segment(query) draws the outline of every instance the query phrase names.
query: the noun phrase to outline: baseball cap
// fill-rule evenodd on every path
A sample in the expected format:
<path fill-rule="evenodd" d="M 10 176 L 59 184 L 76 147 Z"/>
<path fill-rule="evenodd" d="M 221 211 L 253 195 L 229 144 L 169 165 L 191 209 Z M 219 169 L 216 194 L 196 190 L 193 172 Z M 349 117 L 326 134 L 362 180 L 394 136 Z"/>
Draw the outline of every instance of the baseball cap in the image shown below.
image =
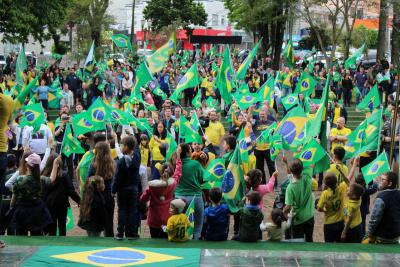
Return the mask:
<path fill-rule="evenodd" d="M 40 165 L 41 161 L 41 160 L 40 156 L 34 153 L 34 154 L 29 155 L 25 160 L 29 166 L 33 167 L 35 165 Z"/>

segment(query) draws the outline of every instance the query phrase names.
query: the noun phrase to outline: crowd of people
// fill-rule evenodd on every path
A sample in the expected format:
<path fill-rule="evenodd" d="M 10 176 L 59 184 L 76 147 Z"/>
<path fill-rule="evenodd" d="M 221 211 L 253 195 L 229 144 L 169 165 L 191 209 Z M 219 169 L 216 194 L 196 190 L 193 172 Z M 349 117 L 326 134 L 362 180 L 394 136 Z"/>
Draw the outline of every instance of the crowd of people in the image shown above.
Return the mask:
<path fill-rule="evenodd" d="M 141 88 L 143 99 L 147 104 L 156 106 L 156 110 L 149 111 L 142 103 L 129 101 L 136 75 L 134 62 L 123 63 L 106 59 L 107 69 L 100 74 L 84 78 L 78 65 L 62 70 L 55 64 L 40 71 L 31 63 L 24 74 L 25 85 L 41 75 L 32 91 L 45 110 L 46 119 L 36 133 L 30 126 L 20 126 L 23 114 L 14 112 L 12 102 L 17 95 L 15 91 L 15 64 L 9 62 L 0 77 L 0 176 L 2 201 L 1 205 L 0 234 L 17 235 L 66 235 L 66 223 L 70 197 L 79 207 L 77 226 L 87 231 L 88 236 L 101 236 L 132 239 L 139 238 L 142 220 L 147 220 L 151 238 L 166 238 L 170 241 L 185 241 L 189 239 L 188 229 L 193 227 L 193 238 L 215 241 L 228 239 L 229 231 L 233 231 L 233 239 L 245 242 L 257 242 L 265 230 L 270 241 L 294 240 L 313 241 L 315 211 L 324 213 L 324 242 L 362 242 L 399 243 L 400 233 L 400 195 L 397 172 L 384 173 L 367 185 L 360 170 L 376 158 L 376 150 L 346 161 L 344 146 L 352 130 L 346 128 L 347 108 L 360 102 L 377 82 L 385 112 L 381 138 L 382 149 L 390 153 L 394 104 L 394 94 L 398 81 L 395 69 L 384 59 L 366 70 L 361 63 L 356 70 L 349 70 L 337 63 L 328 69 L 322 62 L 315 62 L 310 71 L 306 61 L 292 69 L 282 65 L 279 73 L 272 69 L 272 59 L 258 57 L 253 60 L 243 81 L 251 94 L 256 92 L 271 76 L 276 78 L 272 101 L 263 101 L 242 111 L 236 103 L 225 105 L 215 80 L 222 60 L 217 56 L 192 56 L 187 64 L 182 64 L 182 54 L 177 53 L 170 57 L 163 69 L 154 76 L 159 87 L 169 98 L 190 66 L 196 61 L 201 79 L 199 86 L 185 90 L 179 105 L 154 93 L 150 85 Z M 317 84 L 311 98 L 320 99 L 327 84 L 330 99 L 327 109 L 327 136 L 329 140 L 331 159 L 330 168 L 319 175 L 312 175 L 312 166 L 305 167 L 302 161 L 287 154 L 275 159 L 271 158 L 270 143 L 258 141 L 261 133 L 271 125 L 281 120 L 280 114 L 290 112 L 280 103 L 284 97 L 294 92 L 303 70 L 316 78 Z M 76 136 L 87 153 L 68 156 L 61 153 L 64 135 L 74 116 L 86 110 L 99 98 L 105 103 L 123 111 L 128 110 L 135 118 L 146 119 L 152 131 L 140 129 L 134 124 L 129 125 L 107 124 L 107 129 Z M 244 169 L 245 197 L 236 203 L 238 210 L 231 210 L 220 187 L 206 188 L 205 170 L 216 159 L 222 159 L 226 169 L 232 160 L 241 130 L 248 144 L 248 161 Z M 198 117 L 202 142 L 184 143 L 179 135 L 181 118 L 193 118 L 194 114 Z M 48 116 L 50 88 L 57 80 L 62 90 L 59 100 L 59 117 L 53 121 Z M 394 170 L 398 169 L 400 130 L 400 115 L 398 115 L 395 133 Z M 169 134 L 179 144 L 172 156 L 167 156 Z M 264 206 L 265 195 L 277 193 L 273 210 Z M 233 68 L 237 70 L 244 58 L 234 54 L 232 58 Z M 201 108 L 193 108 L 192 102 L 199 90 L 201 95 Z M 368 222 L 370 195 L 377 195 Z M 114 232 L 115 198 L 118 206 L 117 232 Z M 277 171 L 277 161 L 282 161 L 287 169 L 282 173 Z M 192 219 L 184 214 L 191 203 L 194 210 Z M 298 105 L 304 108 L 305 97 L 300 93 Z M 230 121 L 226 128 L 222 121 Z M 229 225 L 233 218 L 233 229 Z"/>

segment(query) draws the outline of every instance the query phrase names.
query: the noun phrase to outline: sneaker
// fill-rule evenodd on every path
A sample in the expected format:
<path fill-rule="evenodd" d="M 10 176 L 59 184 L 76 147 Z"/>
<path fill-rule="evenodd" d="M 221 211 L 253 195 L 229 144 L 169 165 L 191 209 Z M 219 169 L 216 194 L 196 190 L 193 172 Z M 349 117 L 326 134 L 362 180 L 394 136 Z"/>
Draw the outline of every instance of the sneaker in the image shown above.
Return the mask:
<path fill-rule="evenodd" d="M 137 234 L 133 234 L 133 236 L 130 236 L 126 238 L 129 240 L 135 240 L 139 239 L 139 235 Z"/>
<path fill-rule="evenodd" d="M 115 237 L 116 240 L 123 240 L 124 239 L 124 235 L 120 233 L 118 233 Z"/>

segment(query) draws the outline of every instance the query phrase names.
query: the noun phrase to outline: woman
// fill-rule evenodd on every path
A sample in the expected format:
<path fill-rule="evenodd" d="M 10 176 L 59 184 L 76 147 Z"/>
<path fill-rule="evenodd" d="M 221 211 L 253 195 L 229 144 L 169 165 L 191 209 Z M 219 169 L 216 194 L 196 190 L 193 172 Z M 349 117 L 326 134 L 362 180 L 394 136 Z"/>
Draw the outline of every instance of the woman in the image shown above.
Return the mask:
<path fill-rule="evenodd" d="M 152 156 L 151 171 L 151 180 L 159 179 L 160 175 L 157 168 L 155 167 L 157 163 L 162 163 L 165 159 L 160 150 L 160 145 L 165 141 L 167 134 L 164 124 L 161 121 L 154 125 L 157 125 L 154 129 L 153 135 L 150 140 L 149 145 L 150 151 Z"/>
<path fill-rule="evenodd" d="M 50 179 L 40 176 L 40 168 L 41 158 L 36 154 L 31 154 L 25 159 L 27 171 L 26 175 L 20 175 L 13 184 L 13 194 L 11 202 L 11 206 L 14 211 L 10 224 L 13 229 L 15 229 L 17 235 L 28 235 L 29 231 L 31 236 L 36 235 L 42 235 L 45 227 L 52 223 L 52 218 L 45 204 L 41 198 L 42 184 L 49 184 L 55 181 L 56 176 L 52 175 Z"/>
<path fill-rule="evenodd" d="M 90 86 L 90 95 L 92 95 L 91 102 L 92 104 L 98 97 L 105 99 L 105 93 L 101 90 L 99 89 L 100 81 L 100 80 L 97 76 L 94 81 Z"/>
<path fill-rule="evenodd" d="M 344 78 L 342 81 L 343 94 L 344 106 L 345 106 L 349 107 L 351 102 L 352 94 L 352 90 L 354 86 L 353 84 L 353 80 L 350 77 L 350 73 L 346 73 Z"/>
<path fill-rule="evenodd" d="M 39 102 L 41 102 L 44 109 L 47 110 L 48 108 L 48 92 L 50 88 L 47 86 L 46 85 L 46 81 L 45 79 L 41 79 L 41 82 L 39 87 L 37 87 L 38 98 Z"/>
<path fill-rule="evenodd" d="M 88 177 L 93 176 L 98 176 L 103 177 L 104 181 L 105 187 L 103 194 L 105 201 L 105 208 L 107 212 L 105 222 L 105 237 L 114 237 L 113 227 L 113 223 L 114 211 L 115 203 L 111 193 L 111 184 L 115 171 L 115 163 L 111 153 L 110 145 L 106 142 L 98 142 L 95 147 L 95 156 L 93 160 L 92 164 L 89 168 L 88 173 Z"/>
<path fill-rule="evenodd" d="M 126 73 L 125 72 L 124 77 L 122 81 L 123 93 L 124 96 L 130 96 L 130 95 L 132 88 L 133 84 L 131 78 L 130 80 L 129 75 L 130 74 Z"/>

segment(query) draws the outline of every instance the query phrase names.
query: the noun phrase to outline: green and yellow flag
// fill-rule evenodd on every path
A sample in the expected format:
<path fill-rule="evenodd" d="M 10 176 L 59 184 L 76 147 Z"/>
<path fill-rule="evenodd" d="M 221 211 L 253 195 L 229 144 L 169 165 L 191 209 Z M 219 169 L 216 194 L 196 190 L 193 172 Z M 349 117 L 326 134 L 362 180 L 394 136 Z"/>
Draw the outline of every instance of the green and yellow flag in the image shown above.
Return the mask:
<path fill-rule="evenodd" d="M 188 207 L 186 212 L 185 215 L 188 219 L 190 223 L 187 230 L 188 231 L 188 235 L 190 238 L 193 234 L 194 230 L 194 219 L 195 205 L 195 201 L 194 203 L 195 198 L 194 197 Z M 198 196 L 196 197 L 200 197 L 202 196 Z"/>
<path fill-rule="evenodd" d="M 317 163 L 320 160 L 325 156 L 325 152 L 324 150 L 318 142 L 313 138 L 302 148 L 301 152 L 295 155 L 294 157 L 301 160 L 303 162 L 303 166 L 306 167 L 313 164 Z"/>
<path fill-rule="evenodd" d="M 292 40 L 289 40 L 283 52 L 283 56 L 286 64 L 289 68 L 293 68 L 295 62 L 294 61 L 294 51 L 293 47 Z"/>
<path fill-rule="evenodd" d="M 224 100 L 226 104 L 230 104 L 232 102 L 232 98 L 231 94 L 233 86 L 233 75 L 234 75 L 231 61 L 229 48 L 227 45 L 224 50 L 223 55 L 222 62 L 216 80 L 216 84 L 221 94 L 221 96 Z"/>
<path fill-rule="evenodd" d="M 194 127 L 192 125 L 184 116 L 181 116 L 179 120 L 179 133 L 180 137 L 184 139 L 186 143 L 191 143 L 193 142 L 202 144 L 202 138 L 198 132 L 198 130 Z"/>
<path fill-rule="evenodd" d="M 94 52 L 94 40 L 91 45 L 90 49 L 85 61 L 84 68 L 85 72 L 90 74 L 93 71 L 95 63 Z"/>
<path fill-rule="evenodd" d="M 141 100 L 142 96 L 142 95 L 140 91 L 140 88 L 145 86 L 154 79 L 153 78 L 153 77 L 146 65 L 145 62 L 142 62 L 136 71 L 136 75 L 133 87 L 132 88 L 131 94 L 131 98 L 135 97 Z"/>
<path fill-rule="evenodd" d="M 249 66 L 251 63 L 254 57 L 257 53 L 260 43 L 261 45 L 262 37 L 253 49 L 251 52 L 242 63 L 236 73 L 236 80 L 244 80 L 245 77 Z"/>
<path fill-rule="evenodd" d="M 377 177 L 382 174 L 390 171 L 390 166 L 388 162 L 387 156 L 385 151 L 383 151 L 376 159 L 369 164 L 365 166 L 361 169 L 366 184 L 368 184 Z"/>
<path fill-rule="evenodd" d="M 81 147 L 79 140 L 72 135 L 71 127 L 69 123 L 66 127 L 62 144 L 61 152 L 67 157 L 68 157 L 72 154 L 84 154 L 85 150 Z"/>
<path fill-rule="evenodd" d="M 89 112 L 85 111 L 75 115 L 72 120 L 74 131 L 77 136 L 90 132 L 95 131 L 96 129 L 90 119 L 90 115 Z"/>
<path fill-rule="evenodd" d="M 345 69 L 353 69 L 353 70 L 357 68 L 357 67 L 356 63 L 358 58 L 363 54 L 365 48 L 365 44 L 363 44 L 356 52 L 347 59 L 346 58 L 345 65 Z"/>
<path fill-rule="evenodd" d="M 272 103 L 273 99 L 272 97 L 274 92 L 275 80 L 273 76 L 271 76 L 260 88 L 258 91 L 258 94 L 263 98 L 261 99 L 266 100 L 270 102 L 270 104 Z"/>
<path fill-rule="evenodd" d="M 196 107 L 194 108 L 199 109 L 201 106 L 201 90 L 198 90 L 198 91 L 195 97 L 193 98 L 192 103 L 193 107 Z"/>
<path fill-rule="evenodd" d="M 313 93 L 315 88 L 317 84 L 317 81 L 308 73 L 307 72 L 303 72 L 301 75 L 300 79 L 296 86 L 295 91 L 295 93 L 299 94 L 303 94 L 305 96 L 309 96 Z"/>
<path fill-rule="evenodd" d="M 381 101 L 378 89 L 378 84 L 376 83 L 370 91 L 358 105 L 357 104 L 357 109 L 362 110 L 367 109 L 370 111 L 372 111 L 380 106 L 381 102 Z"/>
<path fill-rule="evenodd" d="M 35 132 L 39 131 L 41 126 L 45 121 L 44 111 L 41 103 L 31 105 L 23 107 L 23 114 L 24 114 L 20 124 L 20 127 L 29 126 L 33 127 L 33 131 Z"/>
<path fill-rule="evenodd" d="M 16 81 L 17 85 L 21 88 L 23 87 L 25 82 L 24 79 L 24 72 L 27 68 L 27 60 L 25 54 L 24 48 L 21 44 L 21 48 L 16 61 Z"/>
<path fill-rule="evenodd" d="M 174 31 L 171 36 L 167 43 L 166 43 L 158 49 L 150 56 L 146 58 L 147 64 L 148 62 L 149 69 L 153 74 L 158 72 L 162 70 L 165 65 L 165 63 L 168 59 L 169 55 L 170 55 L 175 51 L 176 47 L 176 35 Z"/>
<path fill-rule="evenodd" d="M 120 48 L 127 48 L 131 51 L 133 51 L 132 46 L 130 40 L 131 39 L 127 36 L 122 34 L 113 34 L 111 38 L 116 46 Z"/>
<path fill-rule="evenodd" d="M 248 149 L 247 142 L 244 133 L 244 128 L 242 128 L 239 134 L 238 139 L 238 144 L 240 152 L 241 161 L 244 163 L 248 163 L 249 162 Z"/>
<path fill-rule="evenodd" d="M 204 174 L 204 181 L 214 181 L 217 183 L 214 185 L 220 187 L 224 176 L 226 171 L 225 164 L 225 160 L 221 158 L 217 158 L 210 162 L 210 163 L 207 167 Z"/>
<path fill-rule="evenodd" d="M 171 158 L 172 154 L 176 151 L 177 145 L 176 141 L 174 139 L 170 134 L 171 133 L 167 132 L 167 136 L 165 140 L 165 141 L 167 145 L 166 160 L 167 161 Z"/>

